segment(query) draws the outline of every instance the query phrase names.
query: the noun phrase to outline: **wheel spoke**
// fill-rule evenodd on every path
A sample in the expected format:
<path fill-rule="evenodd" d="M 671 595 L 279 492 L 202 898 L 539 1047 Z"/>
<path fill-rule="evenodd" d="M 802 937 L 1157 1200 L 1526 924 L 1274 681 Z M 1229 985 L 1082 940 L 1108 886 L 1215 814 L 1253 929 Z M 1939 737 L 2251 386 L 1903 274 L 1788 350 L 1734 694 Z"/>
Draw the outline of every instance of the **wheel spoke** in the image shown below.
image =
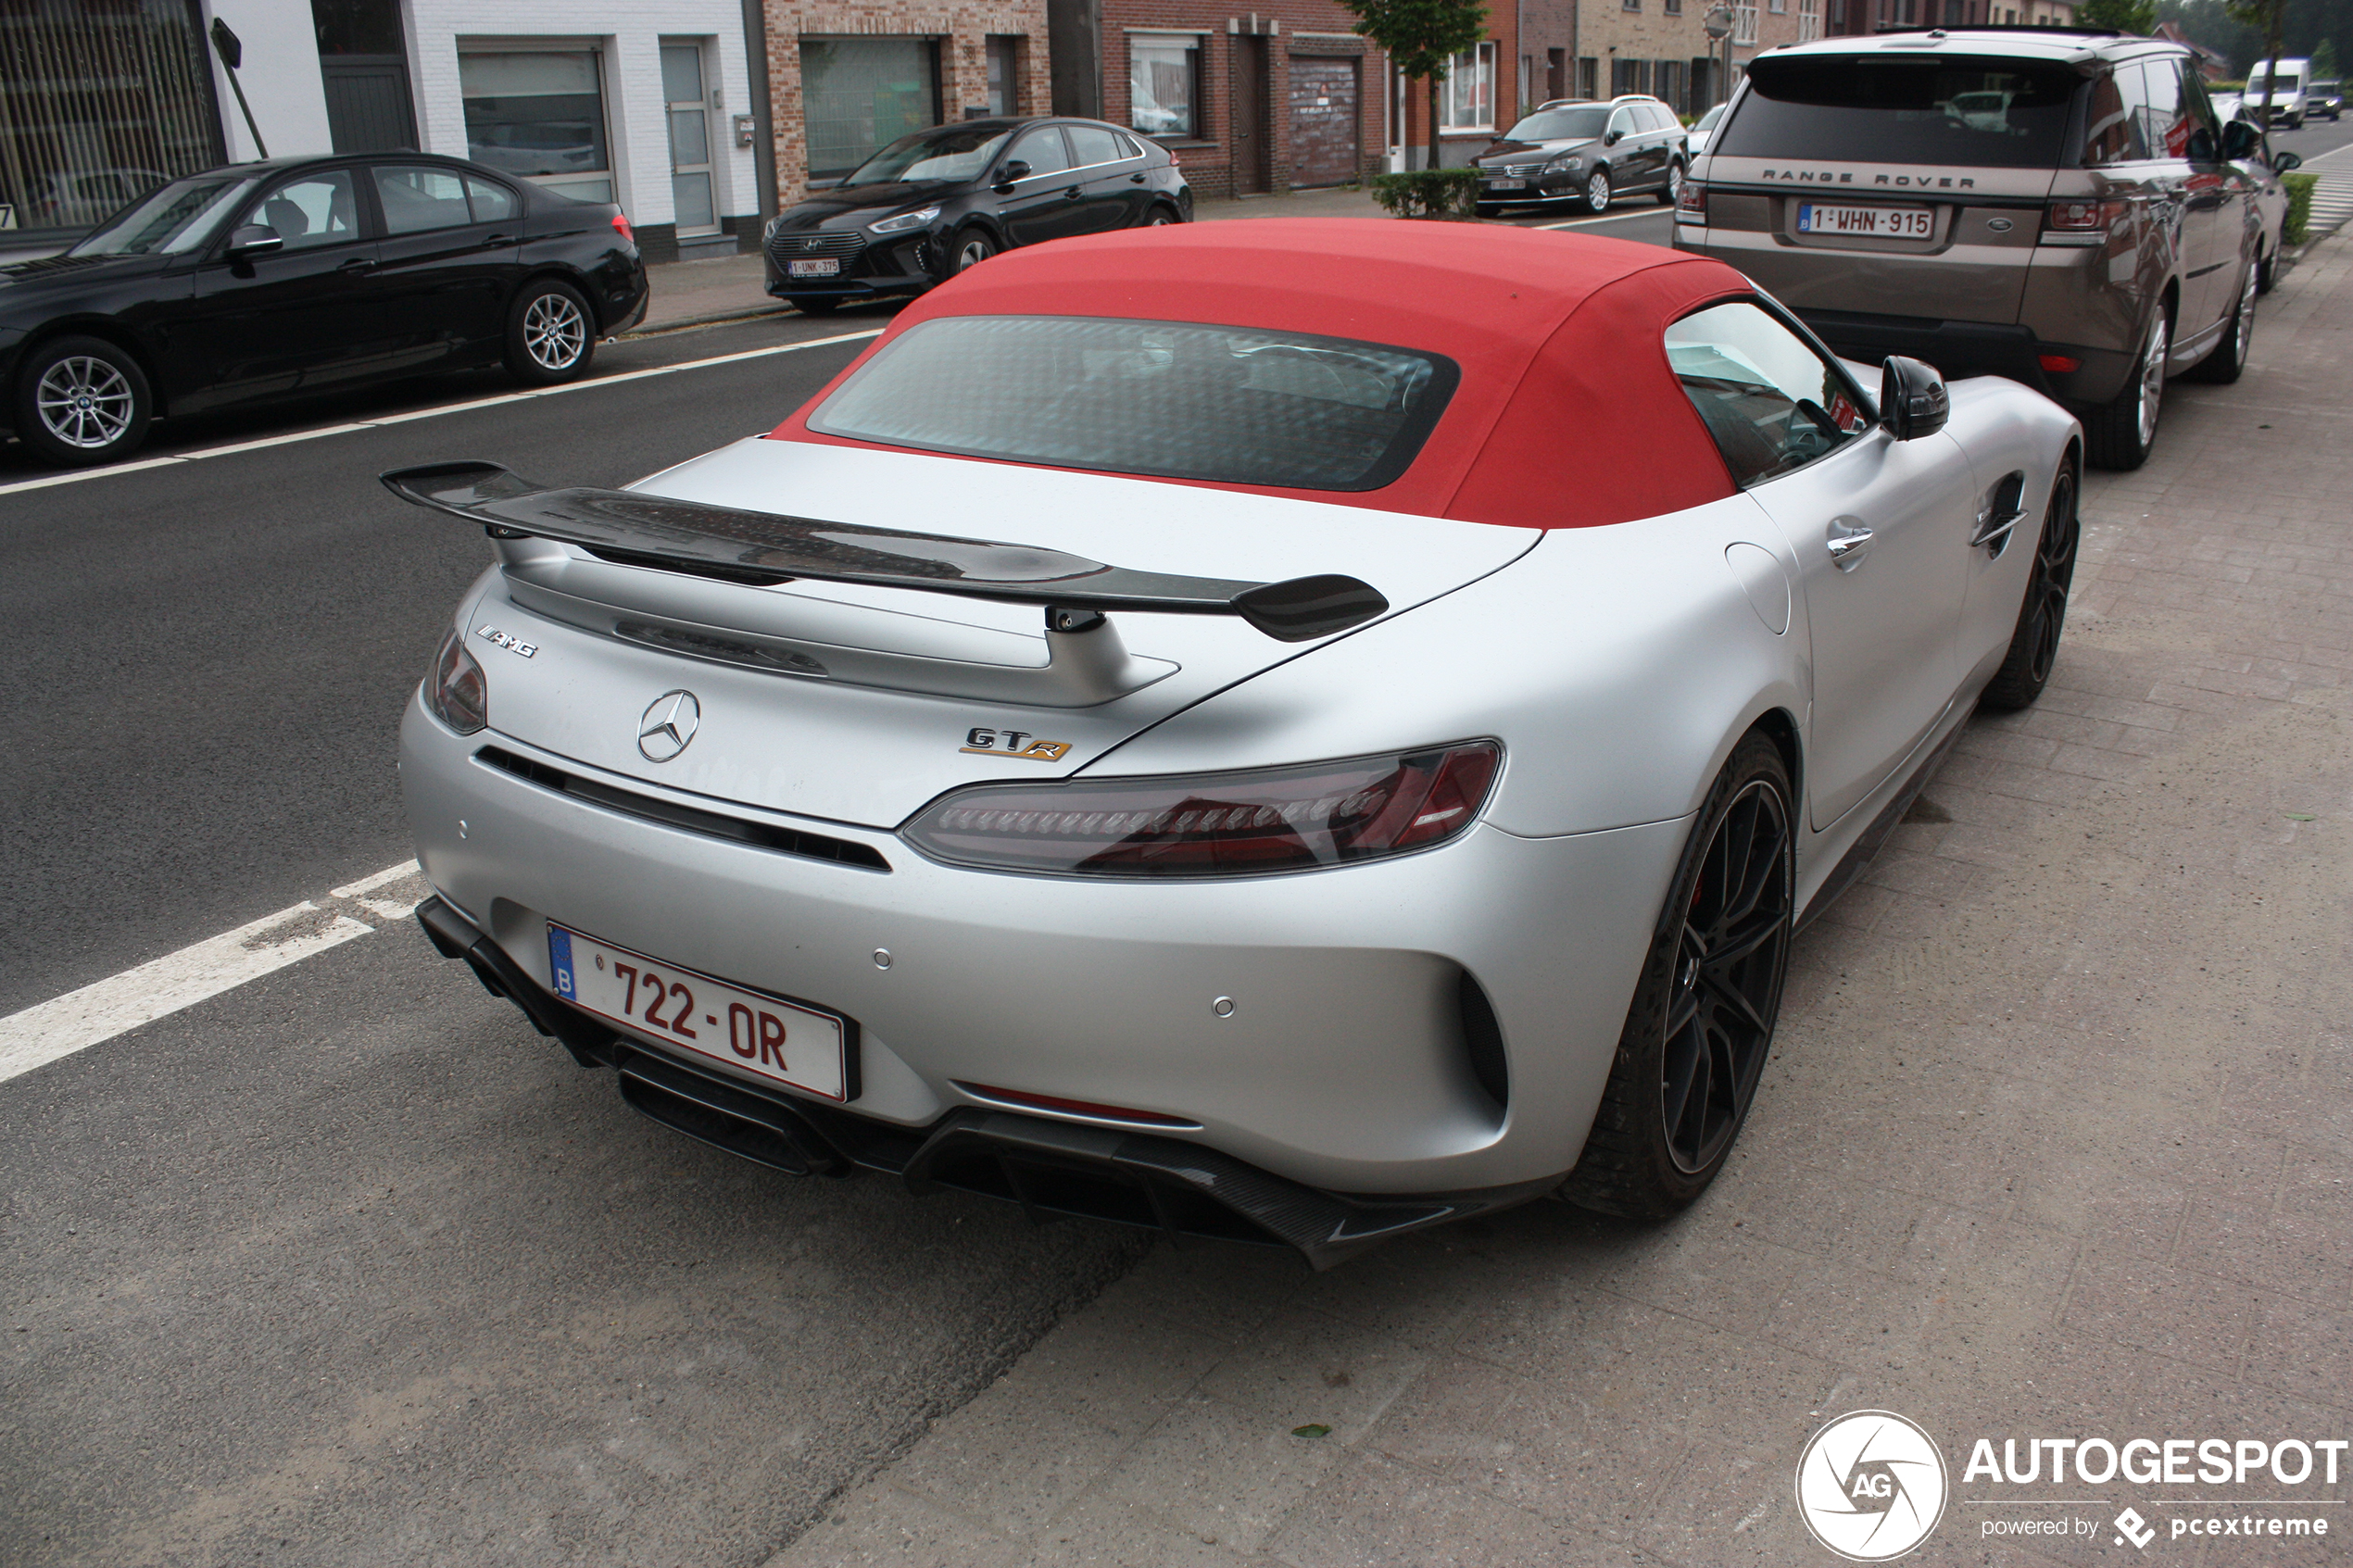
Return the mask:
<path fill-rule="evenodd" d="M 1768 1031 L 1769 1026 L 1754 1005 L 1718 966 L 1712 964 L 1702 968 L 1700 979 L 1718 1005 L 1730 1010 L 1741 1023 L 1753 1033 L 1761 1035 Z"/>

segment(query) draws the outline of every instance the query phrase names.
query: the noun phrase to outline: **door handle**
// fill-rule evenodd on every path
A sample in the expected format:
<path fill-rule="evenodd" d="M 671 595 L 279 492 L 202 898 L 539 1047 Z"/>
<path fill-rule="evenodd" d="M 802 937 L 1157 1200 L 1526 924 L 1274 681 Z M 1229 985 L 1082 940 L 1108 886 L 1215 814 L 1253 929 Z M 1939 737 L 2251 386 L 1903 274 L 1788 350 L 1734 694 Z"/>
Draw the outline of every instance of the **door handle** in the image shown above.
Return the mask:
<path fill-rule="evenodd" d="M 371 270 L 376 265 L 373 260 L 364 257 L 352 257 L 342 262 L 337 269 L 339 272 L 348 274 L 358 274 Z"/>
<path fill-rule="evenodd" d="M 484 248 L 492 248 L 513 245 L 517 243 L 514 237 L 502 234 L 493 234 L 483 242 Z"/>
<path fill-rule="evenodd" d="M 1081 187 L 1075 186 L 1065 189 L 1063 194 L 1066 199 L 1077 199 L 1081 194 Z"/>
<path fill-rule="evenodd" d="M 1129 175 L 1130 182 L 1141 184 L 1146 182 L 1147 176 L 1140 172 Z"/>
<path fill-rule="evenodd" d="M 1835 567 L 1842 571 L 1850 571 L 1860 564 L 1873 537 L 1872 529 L 1837 518 L 1827 526 L 1827 546 Z"/>

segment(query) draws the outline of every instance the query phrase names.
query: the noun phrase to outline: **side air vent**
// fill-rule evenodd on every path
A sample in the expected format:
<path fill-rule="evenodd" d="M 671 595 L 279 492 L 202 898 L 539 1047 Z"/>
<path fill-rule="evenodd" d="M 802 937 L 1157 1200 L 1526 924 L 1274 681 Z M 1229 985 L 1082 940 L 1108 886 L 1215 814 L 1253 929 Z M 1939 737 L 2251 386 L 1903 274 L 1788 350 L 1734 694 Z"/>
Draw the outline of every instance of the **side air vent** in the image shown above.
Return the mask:
<path fill-rule="evenodd" d="M 542 787 L 603 809 L 686 831 L 788 855 L 887 872 L 892 868 L 880 853 L 865 844 L 695 809 L 615 787 L 492 746 L 476 751 L 475 759 Z"/>
<path fill-rule="evenodd" d="M 1508 1064 L 1496 1015 L 1483 987 L 1466 969 L 1459 973 L 1457 1001 L 1464 1048 L 1472 1076 L 1501 1111 L 1509 1106 Z"/>

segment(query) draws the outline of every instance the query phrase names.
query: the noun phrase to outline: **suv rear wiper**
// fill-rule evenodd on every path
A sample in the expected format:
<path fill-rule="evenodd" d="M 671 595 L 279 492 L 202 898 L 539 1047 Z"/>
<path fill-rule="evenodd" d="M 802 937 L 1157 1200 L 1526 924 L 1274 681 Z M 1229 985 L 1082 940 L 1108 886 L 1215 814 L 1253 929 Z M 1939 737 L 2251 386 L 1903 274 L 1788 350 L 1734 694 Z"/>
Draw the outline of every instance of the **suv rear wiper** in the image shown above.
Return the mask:
<path fill-rule="evenodd" d="M 1038 546 L 904 532 L 740 509 L 614 489 L 537 486 L 496 463 L 458 461 L 389 470 L 379 476 L 389 490 L 408 502 L 484 524 L 494 538 L 532 536 L 636 557 L 647 564 L 762 572 L 795 578 L 894 587 L 1046 607 L 1050 631 L 1081 631 L 1073 621 L 1112 611 L 1235 615 L 1276 641 L 1302 642 L 1352 629 L 1389 610 L 1380 592 L 1354 577 L 1324 573 L 1266 583 L 1131 571 Z"/>

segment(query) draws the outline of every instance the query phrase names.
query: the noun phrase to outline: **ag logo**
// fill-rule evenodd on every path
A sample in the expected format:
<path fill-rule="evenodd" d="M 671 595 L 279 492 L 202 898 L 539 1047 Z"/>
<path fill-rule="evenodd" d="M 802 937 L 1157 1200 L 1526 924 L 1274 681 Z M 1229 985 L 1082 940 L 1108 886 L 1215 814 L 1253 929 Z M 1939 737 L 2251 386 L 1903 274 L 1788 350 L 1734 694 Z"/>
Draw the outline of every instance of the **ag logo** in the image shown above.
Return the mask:
<path fill-rule="evenodd" d="M 960 751 L 1051 762 L 1060 761 L 1071 748 L 1070 743 L 1039 739 L 1026 732 L 998 730 L 983 727 L 970 729 Z"/>
<path fill-rule="evenodd" d="M 1795 1486 L 1800 1513 L 1810 1532 L 1830 1550 L 1852 1562 L 1879 1562 L 1900 1557 L 1925 1540 L 1940 1520 L 1947 1499 L 1947 1475 L 1940 1450 L 1921 1428 L 1900 1415 L 1880 1411 L 1861 1411 L 1843 1415 L 1820 1429 L 1806 1445 L 1797 1466 Z"/>

